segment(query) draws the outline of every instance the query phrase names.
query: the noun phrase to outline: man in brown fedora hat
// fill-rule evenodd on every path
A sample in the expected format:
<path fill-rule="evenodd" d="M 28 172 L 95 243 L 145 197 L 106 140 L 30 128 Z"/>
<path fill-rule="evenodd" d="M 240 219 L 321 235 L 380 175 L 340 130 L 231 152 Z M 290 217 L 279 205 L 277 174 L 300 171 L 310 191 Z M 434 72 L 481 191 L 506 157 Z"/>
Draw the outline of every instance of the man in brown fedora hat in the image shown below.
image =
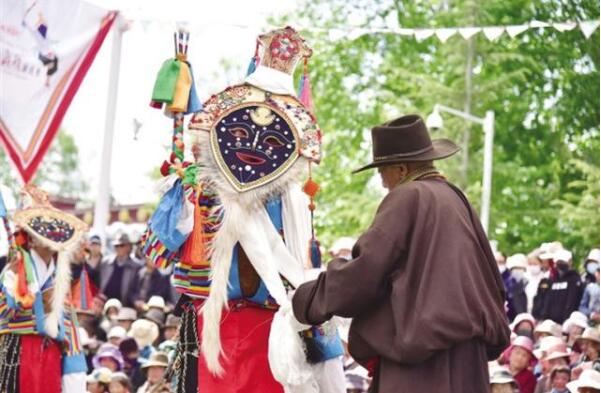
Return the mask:
<path fill-rule="evenodd" d="M 335 315 L 353 318 L 349 334 L 349 351 L 356 360 L 366 366 L 374 377 L 369 392 L 481 393 L 490 391 L 487 361 L 496 358 L 509 343 L 509 330 L 503 307 L 504 292 L 503 284 L 488 240 L 474 211 L 461 191 L 447 181 L 433 166 L 433 161 L 451 156 L 459 150 L 453 142 L 443 139 L 431 140 L 423 121 L 418 115 L 408 115 L 375 127 L 372 131 L 374 161 L 358 171 L 378 167 L 384 186 L 390 190 L 379 207 L 371 227 L 359 238 L 353 249 L 352 260 L 333 259 L 317 280 L 300 285 L 293 298 L 294 314 L 301 323 L 319 324 Z"/>

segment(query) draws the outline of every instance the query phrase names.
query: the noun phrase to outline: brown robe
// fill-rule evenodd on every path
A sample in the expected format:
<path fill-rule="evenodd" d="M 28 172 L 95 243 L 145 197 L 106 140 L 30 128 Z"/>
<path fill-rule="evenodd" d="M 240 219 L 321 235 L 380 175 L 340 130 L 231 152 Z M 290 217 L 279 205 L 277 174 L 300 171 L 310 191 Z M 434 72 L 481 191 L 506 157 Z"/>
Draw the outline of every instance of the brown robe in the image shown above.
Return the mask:
<path fill-rule="evenodd" d="M 510 332 L 504 311 L 504 288 L 488 240 L 474 211 L 460 191 L 442 179 L 430 178 L 397 186 L 382 201 L 372 225 L 358 240 L 353 250 L 353 260 L 333 259 L 317 280 L 300 285 L 293 298 L 294 314 L 300 322 L 317 325 L 335 315 L 353 318 L 349 334 L 349 351 L 357 361 L 362 362 L 377 356 L 380 361 L 369 392 L 383 393 L 482 393 L 490 391 L 487 360 L 495 359 L 509 343 Z"/>

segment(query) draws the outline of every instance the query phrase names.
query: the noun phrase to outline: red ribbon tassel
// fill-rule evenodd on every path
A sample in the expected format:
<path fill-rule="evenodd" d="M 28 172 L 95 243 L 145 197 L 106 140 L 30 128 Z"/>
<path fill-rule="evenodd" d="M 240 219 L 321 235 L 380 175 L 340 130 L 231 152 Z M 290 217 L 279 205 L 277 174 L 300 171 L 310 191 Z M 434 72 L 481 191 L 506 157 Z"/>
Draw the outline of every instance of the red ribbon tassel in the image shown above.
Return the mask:
<path fill-rule="evenodd" d="M 194 216 L 194 224 L 193 229 L 188 238 L 184 244 L 181 259 L 183 263 L 193 266 L 199 266 L 204 263 L 205 255 L 204 233 L 203 226 L 203 217 L 199 202 L 200 192 L 198 192 L 195 197 Z"/>

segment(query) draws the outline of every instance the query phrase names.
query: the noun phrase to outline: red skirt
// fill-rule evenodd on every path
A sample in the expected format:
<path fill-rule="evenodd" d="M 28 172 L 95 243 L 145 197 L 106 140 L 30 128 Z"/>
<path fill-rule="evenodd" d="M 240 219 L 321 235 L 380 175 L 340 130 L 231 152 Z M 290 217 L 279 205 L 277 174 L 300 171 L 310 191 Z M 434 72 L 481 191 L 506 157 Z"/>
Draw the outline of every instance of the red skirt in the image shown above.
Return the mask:
<path fill-rule="evenodd" d="M 61 350 L 58 343 L 52 339 L 37 335 L 23 335 L 21 338 L 21 345 L 19 373 L 19 390 L 23 393 L 61 393 Z"/>
<path fill-rule="evenodd" d="M 220 328 L 221 341 L 222 347 L 227 359 L 221 358 L 220 362 L 225 371 L 222 377 L 217 377 L 210 373 L 207 368 L 203 355 L 199 357 L 198 368 L 199 393 L 251 393 L 255 392 L 268 393 L 284 393 L 283 387 L 274 378 L 271 372 L 268 361 L 268 340 L 271 324 L 275 311 L 257 307 L 244 302 L 230 302 L 230 309 L 223 312 Z M 202 313 L 198 317 L 198 327 L 199 339 L 201 339 L 202 325 Z"/>

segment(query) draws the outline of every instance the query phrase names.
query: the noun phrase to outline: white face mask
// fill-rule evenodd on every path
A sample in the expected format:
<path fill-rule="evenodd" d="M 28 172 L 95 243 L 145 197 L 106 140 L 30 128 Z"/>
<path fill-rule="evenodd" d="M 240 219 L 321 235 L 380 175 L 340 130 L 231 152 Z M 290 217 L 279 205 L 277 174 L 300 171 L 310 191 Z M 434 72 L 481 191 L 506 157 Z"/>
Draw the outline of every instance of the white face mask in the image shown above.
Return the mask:
<path fill-rule="evenodd" d="M 507 269 L 506 265 L 498 265 L 499 271 L 501 274 L 505 272 Z"/>
<path fill-rule="evenodd" d="M 529 265 L 528 268 L 530 275 L 535 276 L 540 274 L 541 270 L 541 269 L 540 265 Z"/>
<path fill-rule="evenodd" d="M 595 262 L 589 262 L 586 267 L 587 272 L 590 274 L 594 274 L 599 268 L 599 264 Z"/>
<path fill-rule="evenodd" d="M 512 277 L 517 281 L 521 281 L 524 277 L 525 272 L 523 270 L 519 269 L 516 269 L 511 271 Z"/>

